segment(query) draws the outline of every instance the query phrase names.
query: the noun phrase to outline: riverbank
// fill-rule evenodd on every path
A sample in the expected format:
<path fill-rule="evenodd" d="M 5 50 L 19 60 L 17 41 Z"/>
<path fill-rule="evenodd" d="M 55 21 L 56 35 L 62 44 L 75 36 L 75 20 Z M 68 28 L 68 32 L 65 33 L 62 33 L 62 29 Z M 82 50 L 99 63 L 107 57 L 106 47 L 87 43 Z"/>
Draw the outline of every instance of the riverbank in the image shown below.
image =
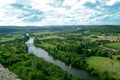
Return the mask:
<path fill-rule="evenodd" d="M 0 63 L 10 70 L 11 71 L 16 74 L 23 80 L 83 80 L 83 79 L 76 77 L 70 74 L 65 71 L 64 71 L 59 67 L 56 65 L 46 61 L 43 59 L 32 54 L 29 54 L 27 51 L 27 45 L 25 44 L 25 40 L 27 39 L 22 38 L 24 39 L 16 39 L 13 41 L 6 42 L 2 43 L 2 46 L 0 46 Z"/>
<path fill-rule="evenodd" d="M 86 59 L 87 61 L 88 66 L 87 64 L 86 67 L 82 67 L 81 69 L 81 67 L 77 67 L 78 70 L 81 70 L 82 69 L 86 71 L 87 73 L 88 71 L 88 74 L 92 76 L 93 75 L 98 77 L 97 79 L 95 76 L 95 80 L 107 80 L 105 79 L 112 80 L 117 80 L 118 79 L 119 80 L 119 71 L 118 68 L 119 70 L 119 62 L 117 61 L 115 61 L 116 62 L 115 65 L 114 63 L 114 60 L 110 60 L 109 58 L 101 57 L 96 57 L 94 56 Z M 60 56 L 61 53 L 57 53 L 57 56 L 56 53 L 53 51 L 54 52 L 51 51 L 52 49 L 49 48 L 49 49 L 39 45 L 36 45 L 39 47 L 45 50 L 51 55 L 55 57 L 55 59 L 59 59 L 65 63 L 67 64 L 68 62 L 66 60 L 65 61 L 63 57 Z M 106 62 L 110 64 L 104 64 L 104 66 L 100 64 L 104 63 L 102 62 Z M 62 53 L 62 55 L 62 56 L 66 55 Z M 74 68 L 77 68 L 73 66 L 71 66 Z M 114 72 L 113 69 L 114 68 L 116 67 L 116 69 L 114 69 Z M 99 61 L 99 59 L 101 60 L 103 61 Z M 117 75 L 115 74 L 113 73 L 117 73 Z M 78 62 L 77 60 L 76 64 Z M 71 57 L 73 57 L 72 55 Z M 117 72 L 116 70 L 118 70 Z M 99 63 L 100 62 L 102 63 Z M 70 63 L 69 64 L 70 66 Z M 113 64 L 112 66 L 113 63 L 114 65 Z"/>
<path fill-rule="evenodd" d="M 89 37 L 94 35 L 99 36 L 102 34 L 100 33 L 94 33 L 86 31 L 72 31 L 74 32 L 67 30 L 69 31 L 53 31 L 35 32 L 33 33 L 35 37 L 35 46 L 36 46 L 43 49 L 49 53 L 49 55 L 53 56 L 56 59 L 58 59 L 62 61 L 67 65 L 69 65 L 73 67 L 74 68 L 82 70 L 80 69 L 82 69 L 88 72 L 89 74 L 97 76 L 100 80 L 119 80 L 119 69 L 116 65 L 119 61 L 117 60 L 113 60 L 112 56 L 114 55 L 118 55 L 118 53 L 113 52 L 109 50 L 105 50 L 105 49 L 100 47 L 100 45 L 103 45 L 111 42 L 108 40 L 101 40 L 94 38 L 97 39 L 93 41 L 93 38 Z M 99 62 L 99 60 L 103 60 L 103 62 L 102 63 L 97 65 Z M 110 66 L 106 67 L 104 64 L 104 62 L 108 62 L 105 64 Z M 97 63 L 94 63 L 94 60 L 96 59 L 98 61 Z M 97 59 L 97 58 L 94 59 L 94 55 L 96 57 L 101 57 Z M 106 61 L 103 59 L 108 60 Z M 99 67 L 97 66 L 102 65 Z M 118 70 L 117 72 L 114 71 Z M 109 68 L 109 69 L 106 68 L 110 67 Z M 90 63 L 92 62 L 93 64 Z M 102 35 L 104 35 L 103 33 Z M 115 63 L 115 66 L 114 64 Z M 104 69 L 106 70 L 103 70 Z"/>
<path fill-rule="evenodd" d="M 86 71 L 82 70 L 79 69 L 79 70 L 72 67 L 68 65 L 65 65 L 67 64 L 63 62 L 58 59 L 54 59 L 55 57 L 54 55 L 53 57 L 48 54 L 49 51 L 47 52 L 40 48 L 34 46 L 34 44 L 30 45 L 32 44 L 28 42 L 29 44 L 28 45 L 28 52 L 31 53 L 32 53 L 37 56 L 40 57 L 49 62 L 53 62 L 52 63 L 57 65 L 63 69 L 64 70 L 75 76 L 80 77 L 86 80 L 99 80 L 94 76 L 89 75 Z M 29 40 L 31 39 L 33 38 L 28 38 L 30 39 L 27 41 L 35 41 L 33 40 Z"/>
<path fill-rule="evenodd" d="M 77 76 L 79 76 L 86 80 L 101 80 L 99 79 L 95 76 L 96 74 L 93 74 L 91 73 L 92 71 L 91 72 L 92 68 L 88 69 L 87 70 L 87 66 L 84 68 L 79 67 L 79 69 L 77 66 L 77 68 L 73 66 L 71 66 L 70 66 L 71 69 L 75 70 L 71 73 L 72 70 L 70 70 L 70 73 Z M 70 63 L 67 65 L 67 62 L 66 62 L 62 59 L 57 56 L 56 57 L 53 53 L 49 52 L 50 48 L 49 50 L 43 47 L 39 46 L 36 47 L 42 48 L 42 49 L 47 51 L 49 54 L 50 55 L 54 57 L 56 59 L 54 60 L 59 60 L 63 61 L 63 62 L 67 67 L 68 65 L 67 69 L 69 66 L 70 65 L 72 65 Z M 66 70 L 69 72 L 69 70 L 65 69 Z M 56 65 L 61 66 L 59 64 Z M 49 62 L 51 62 L 50 60 Z M 64 68 L 63 69 L 64 71 Z M 88 74 L 88 72 L 89 72 L 89 73 Z M 94 76 L 93 77 L 93 75 L 94 75 Z M 97 76 L 98 76 L 99 75 L 97 75 Z"/>

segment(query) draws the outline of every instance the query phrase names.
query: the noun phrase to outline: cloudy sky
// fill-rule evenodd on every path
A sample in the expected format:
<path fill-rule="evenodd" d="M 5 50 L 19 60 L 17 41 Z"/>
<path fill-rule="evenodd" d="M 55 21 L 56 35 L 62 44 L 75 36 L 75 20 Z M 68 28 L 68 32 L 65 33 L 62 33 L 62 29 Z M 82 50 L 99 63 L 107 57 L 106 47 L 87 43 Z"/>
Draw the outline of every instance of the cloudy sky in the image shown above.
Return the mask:
<path fill-rule="evenodd" d="M 1 27 L 3 25 L 25 26 L 30 26 L 32 25 L 37 26 L 54 25 L 107 25 L 105 24 L 112 25 L 119 25 L 120 23 L 120 0 L 0 0 L 0 23 Z"/>

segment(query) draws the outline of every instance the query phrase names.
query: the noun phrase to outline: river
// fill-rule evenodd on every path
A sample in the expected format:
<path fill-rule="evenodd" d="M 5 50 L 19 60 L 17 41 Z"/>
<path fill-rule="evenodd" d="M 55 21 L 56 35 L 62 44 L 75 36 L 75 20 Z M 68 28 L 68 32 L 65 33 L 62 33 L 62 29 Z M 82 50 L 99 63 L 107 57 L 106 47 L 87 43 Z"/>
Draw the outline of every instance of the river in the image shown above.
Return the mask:
<path fill-rule="evenodd" d="M 33 41 L 34 43 L 34 38 L 30 37 L 28 41 L 26 43 L 28 47 L 28 51 L 29 53 L 33 53 L 35 55 L 44 59 L 44 60 L 55 64 L 62 68 L 65 72 L 66 71 L 71 74 L 75 76 L 80 77 L 86 80 L 98 80 L 96 77 L 89 75 L 86 71 L 82 70 L 78 70 L 73 68 L 70 66 L 68 66 L 63 62 L 57 59 L 55 59 L 51 56 L 48 54 L 49 53 L 44 50 L 40 48 L 36 47 L 35 48 Z"/>

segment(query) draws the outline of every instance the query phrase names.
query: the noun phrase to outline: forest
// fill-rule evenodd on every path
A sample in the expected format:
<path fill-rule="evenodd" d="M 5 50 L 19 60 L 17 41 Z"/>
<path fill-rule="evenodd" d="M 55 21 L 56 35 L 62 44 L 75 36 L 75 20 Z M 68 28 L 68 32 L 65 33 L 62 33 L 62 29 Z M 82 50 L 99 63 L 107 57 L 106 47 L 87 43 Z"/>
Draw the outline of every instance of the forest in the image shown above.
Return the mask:
<path fill-rule="evenodd" d="M 89 72 L 90 74 L 95 75 L 101 79 L 104 80 L 108 79 L 109 80 L 119 80 L 120 78 L 120 69 L 119 71 L 120 64 L 120 60 L 119 62 L 120 56 L 120 49 L 119 51 L 120 45 L 120 27 L 118 26 L 96 26 L 90 27 L 76 27 L 76 29 L 72 30 L 53 31 L 47 31 L 35 32 L 32 34 L 36 37 L 35 40 L 35 45 L 44 49 L 49 52 L 50 55 L 54 56 L 54 57 L 63 61 L 68 65 L 73 65 L 71 66 L 77 69 L 83 69 Z"/>
<path fill-rule="evenodd" d="M 5 33 L 4 35 L 2 34 L 3 32 L 1 34 L 2 36 L 0 38 L 0 63 L 10 70 L 11 71 L 15 73 L 17 75 L 23 80 L 83 80 L 80 78 L 78 78 L 70 74 L 65 71 L 64 71 L 59 67 L 56 65 L 49 62 L 46 62 L 45 60 L 27 52 L 27 44 L 26 46 L 25 42 L 27 39 L 27 38 L 24 33 L 20 31 L 18 34 L 18 32 L 12 33 L 14 32 Z"/>
<path fill-rule="evenodd" d="M 112 25 L 114 26 L 109 26 L 105 25 L 101 26 L 93 25 L 95 26 L 59 26 L 49 27 L 51 26 L 45 27 L 26 27 L 22 28 L 18 27 L 14 27 L 6 28 L 0 27 L 0 63 L 10 70 L 11 71 L 18 75 L 22 80 L 84 80 L 81 78 L 79 78 L 63 70 L 58 66 L 52 63 L 45 61 L 45 60 L 27 52 L 27 46 L 25 43 L 28 39 L 29 38 L 25 36 L 25 33 L 29 33 L 31 37 L 35 37 L 35 41 L 34 42 L 35 46 L 39 47 L 45 50 L 52 56 L 56 59 L 63 61 L 66 65 L 70 65 L 74 68 L 80 70 L 78 69 L 82 69 L 86 71 L 91 75 L 95 75 L 97 77 L 101 80 L 119 80 L 120 78 L 120 68 L 119 70 L 120 64 L 120 26 Z"/>

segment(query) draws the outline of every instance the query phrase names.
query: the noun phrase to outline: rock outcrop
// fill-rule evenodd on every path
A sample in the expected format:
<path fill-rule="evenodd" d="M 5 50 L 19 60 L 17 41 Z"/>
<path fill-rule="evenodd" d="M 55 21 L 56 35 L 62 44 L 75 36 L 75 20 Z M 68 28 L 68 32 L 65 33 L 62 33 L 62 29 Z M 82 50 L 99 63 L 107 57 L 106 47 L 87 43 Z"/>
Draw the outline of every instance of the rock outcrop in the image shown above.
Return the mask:
<path fill-rule="evenodd" d="M 0 80 L 21 80 L 18 76 L 10 71 L 6 68 L 4 68 L 4 66 L 0 64 Z"/>

